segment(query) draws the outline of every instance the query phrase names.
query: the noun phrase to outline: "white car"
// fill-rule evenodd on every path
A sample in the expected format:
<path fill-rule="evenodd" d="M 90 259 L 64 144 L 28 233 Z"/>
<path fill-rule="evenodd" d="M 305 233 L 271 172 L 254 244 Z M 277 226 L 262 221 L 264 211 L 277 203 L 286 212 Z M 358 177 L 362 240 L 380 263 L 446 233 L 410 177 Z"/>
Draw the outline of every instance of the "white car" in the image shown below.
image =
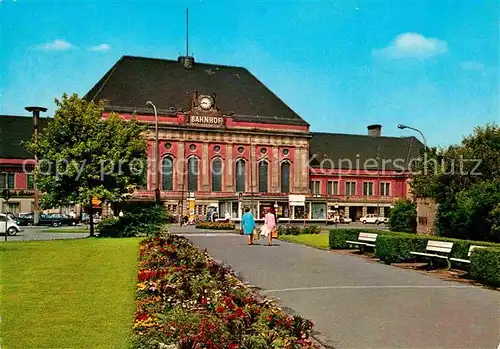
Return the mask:
<path fill-rule="evenodd" d="M 20 232 L 22 231 L 22 230 L 16 222 L 15 220 L 3 213 L 0 213 L 0 234 L 5 234 L 6 230 L 7 231 L 7 235 L 15 235 Z"/>
<path fill-rule="evenodd" d="M 366 215 L 360 218 L 360 222 L 364 224 L 370 223 L 371 224 L 376 224 L 387 223 L 387 219 L 386 217 L 382 217 L 375 214 L 366 214 Z"/>

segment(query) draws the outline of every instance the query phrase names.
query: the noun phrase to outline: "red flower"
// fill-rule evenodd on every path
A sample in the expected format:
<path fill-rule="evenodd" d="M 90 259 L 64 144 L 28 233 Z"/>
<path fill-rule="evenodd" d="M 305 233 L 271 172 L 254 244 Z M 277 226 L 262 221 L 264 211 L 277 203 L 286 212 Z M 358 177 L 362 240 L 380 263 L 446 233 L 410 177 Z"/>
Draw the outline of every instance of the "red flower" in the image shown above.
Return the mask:
<path fill-rule="evenodd" d="M 272 321 L 273 319 L 272 315 L 269 315 L 267 319 L 268 321 Z"/>
<path fill-rule="evenodd" d="M 202 305 L 206 305 L 207 304 L 207 300 L 204 298 L 202 298 L 201 303 Z"/>
<path fill-rule="evenodd" d="M 225 308 L 221 306 L 217 306 L 215 310 L 216 310 L 217 313 L 223 313 L 225 309 L 223 309 Z"/>

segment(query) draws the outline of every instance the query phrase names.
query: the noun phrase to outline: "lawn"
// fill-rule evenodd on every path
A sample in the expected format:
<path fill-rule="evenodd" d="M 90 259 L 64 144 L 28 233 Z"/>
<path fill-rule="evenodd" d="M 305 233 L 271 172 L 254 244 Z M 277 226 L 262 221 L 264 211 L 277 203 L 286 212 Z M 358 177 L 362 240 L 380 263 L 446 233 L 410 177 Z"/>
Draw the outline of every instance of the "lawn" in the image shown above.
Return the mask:
<path fill-rule="evenodd" d="M 279 236 L 280 240 L 301 244 L 324 249 L 329 249 L 329 233 L 322 233 L 320 234 L 312 234 L 290 235 L 283 235 Z"/>
<path fill-rule="evenodd" d="M 139 239 L 92 239 L 78 240 L 16 242 L 2 243 L 0 247 L 1 327 L 2 340 L 1 347 L 6 349 L 47 348 L 126 348 L 130 346 L 131 329 L 135 307 L 135 288 L 137 273 Z"/>

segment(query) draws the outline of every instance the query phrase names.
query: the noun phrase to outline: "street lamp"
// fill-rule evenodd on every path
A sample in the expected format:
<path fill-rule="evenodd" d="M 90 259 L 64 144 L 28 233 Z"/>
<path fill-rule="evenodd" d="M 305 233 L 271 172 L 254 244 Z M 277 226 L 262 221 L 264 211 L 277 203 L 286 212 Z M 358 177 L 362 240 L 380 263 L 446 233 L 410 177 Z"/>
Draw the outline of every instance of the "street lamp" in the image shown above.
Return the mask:
<path fill-rule="evenodd" d="M 46 112 L 48 108 L 37 106 L 26 106 L 25 110 L 32 113 L 33 117 L 34 135 L 34 140 L 36 146 L 38 143 L 39 124 L 39 120 L 40 112 Z M 38 156 L 36 151 L 34 155 L 35 160 L 34 169 L 34 176 L 33 181 L 34 187 L 34 225 L 37 225 L 39 221 L 39 201 L 37 185 L 37 170 Z"/>
<path fill-rule="evenodd" d="M 334 207 L 335 207 L 336 214 L 338 218 L 338 222 L 337 221 L 335 218 L 334 223 L 335 221 L 335 226 L 337 229 L 337 223 L 341 223 L 340 222 L 340 218 L 339 205 L 337 204 L 336 203 Z"/>
<path fill-rule="evenodd" d="M 413 130 L 417 132 L 422 136 L 424 143 L 425 148 L 427 151 L 427 142 L 425 137 L 421 131 L 417 129 L 406 125 L 400 124 L 399 124 L 396 126 L 400 129 L 405 129 L 407 128 Z"/>
<path fill-rule="evenodd" d="M 157 109 L 155 105 L 150 101 L 146 101 L 146 106 L 150 106 L 152 107 L 154 111 L 155 121 L 155 141 L 154 164 L 154 173 L 155 173 L 154 177 L 155 185 L 155 201 L 157 205 L 160 205 L 160 200 L 159 177 L 159 168 L 158 163 L 159 151 L 158 120 Z"/>

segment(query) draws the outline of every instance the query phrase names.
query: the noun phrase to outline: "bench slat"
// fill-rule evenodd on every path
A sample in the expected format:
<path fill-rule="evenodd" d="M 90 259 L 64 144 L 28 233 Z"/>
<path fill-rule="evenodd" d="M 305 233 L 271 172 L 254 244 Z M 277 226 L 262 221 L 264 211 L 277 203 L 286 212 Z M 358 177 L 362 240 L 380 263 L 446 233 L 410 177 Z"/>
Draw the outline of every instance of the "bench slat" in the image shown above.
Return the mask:
<path fill-rule="evenodd" d="M 444 259 L 448 259 L 448 257 L 446 256 L 439 255 L 435 254 L 431 254 L 419 252 L 410 252 L 410 254 L 417 255 L 432 257 L 440 258 Z"/>
<path fill-rule="evenodd" d="M 463 259 L 455 258 L 450 258 L 450 261 L 452 261 L 466 263 L 472 263 L 470 262 L 472 261 Z"/>
<path fill-rule="evenodd" d="M 378 234 L 372 233 L 360 233 L 358 237 L 358 239 L 364 238 L 375 239 L 377 238 Z"/>
<path fill-rule="evenodd" d="M 374 242 L 376 241 L 376 238 L 369 238 L 359 237 L 360 242 L 361 241 L 365 241 Z"/>
<path fill-rule="evenodd" d="M 447 248 L 451 249 L 453 247 L 453 243 L 451 242 L 446 242 L 431 240 L 429 240 L 427 246 L 427 248 L 432 247 L 436 247 Z"/>
<path fill-rule="evenodd" d="M 347 244 L 362 245 L 366 245 L 366 243 L 357 241 L 346 241 Z"/>
<path fill-rule="evenodd" d="M 427 251 L 433 251 L 438 252 L 449 253 L 451 252 L 451 248 L 437 247 L 435 247 L 431 246 L 426 248 Z"/>
<path fill-rule="evenodd" d="M 472 250 L 474 250 L 476 248 L 486 248 L 486 246 L 483 246 L 471 245 L 469 249 L 468 256 L 469 258 L 471 255 Z"/>

